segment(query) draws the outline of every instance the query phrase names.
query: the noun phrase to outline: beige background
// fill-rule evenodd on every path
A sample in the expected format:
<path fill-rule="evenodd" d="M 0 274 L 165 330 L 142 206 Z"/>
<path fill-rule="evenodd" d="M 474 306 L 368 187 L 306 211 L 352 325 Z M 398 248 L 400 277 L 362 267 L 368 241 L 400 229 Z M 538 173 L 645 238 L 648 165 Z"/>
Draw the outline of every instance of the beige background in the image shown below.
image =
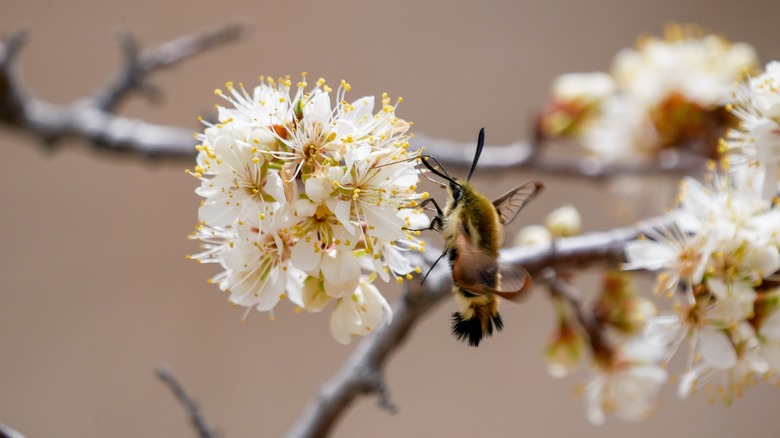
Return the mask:
<path fill-rule="evenodd" d="M 3 170 L 0 179 L 0 419 L 32 437 L 194 436 L 182 410 L 152 372 L 159 363 L 169 363 L 215 423 L 230 437 L 280 436 L 351 350 L 332 341 L 326 315 L 294 315 L 289 306 L 279 307 L 275 323 L 256 313 L 240 325 L 241 311 L 226 304 L 224 296 L 204 280 L 217 269 L 185 261 L 184 255 L 197 249 L 186 237 L 196 220 L 195 180 L 183 174 L 189 163 L 157 163 L 93 153 L 84 142 L 72 141 L 50 154 L 27 136 L 0 128 Z M 414 121 L 417 132 L 466 141 L 474 138 L 480 126 L 486 126 L 489 144 L 505 143 L 527 135 L 527 120 L 543 102 L 550 79 L 562 72 L 605 69 L 617 49 L 632 44 L 639 32 L 659 33 L 667 20 L 689 21 L 722 31 L 735 40 L 753 42 L 764 61 L 780 58 L 780 2 L 760 1 L 551 2 L 547 1 L 469 2 L 461 1 L 216 2 L 0 0 L 0 35 L 24 25 L 32 36 L 21 57 L 25 83 L 41 98 L 64 103 L 89 93 L 115 70 L 120 60 L 112 35 L 120 26 L 132 29 L 148 45 L 239 16 L 255 24 L 251 35 L 240 43 L 207 54 L 154 77 L 167 93 L 162 106 L 150 106 L 137 97 L 120 110 L 124 114 L 198 130 L 196 115 L 207 115 L 216 101 L 212 91 L 229 79 L 253 84 L 259 74 L 296 75 L 303 70 L 336 82 L 345 77 L 353 84 L 352 98 L 385 91 L 406 97 L 398 114 Z M 338 425 L 335 436 L 625 436 L 772 436 L 777 428 L 778 390 L 762 384 L 733 407 L 708 406 L 703 396 L 678 401 L 671 386 L 664 393 L 662 411 L 646 423 L 634 424 L 611 420 L 602 428 L 590 426 L 572 390 L 583 375 L 558 381 L 548 377 L 540 353 L 551 328 L 551 311 L 543 293 L 521 306 L 505 306 L 505 331 L 474 350 L 448 336 L 452 301 L 444 304 L 418 327 L 411 340 L 389 364 L 387 379 L 400 412 L 393 416 L 377 409 L 375 398 L 361 399 Z M 583 210 L 586 230 L 601 230 L 618 223 L 604 214 L 607 204 L 600 184 L 544 177 L 549 191 L 524 214 L 525 222 L 538 221 L 554 207 L 568 201 Z M 495 195 L 530 175 L 507 175 L 497 182 L 478 172 L 476 184 Z M 390 301 L 397 299 L 396 289 L 387 288 Z"/>

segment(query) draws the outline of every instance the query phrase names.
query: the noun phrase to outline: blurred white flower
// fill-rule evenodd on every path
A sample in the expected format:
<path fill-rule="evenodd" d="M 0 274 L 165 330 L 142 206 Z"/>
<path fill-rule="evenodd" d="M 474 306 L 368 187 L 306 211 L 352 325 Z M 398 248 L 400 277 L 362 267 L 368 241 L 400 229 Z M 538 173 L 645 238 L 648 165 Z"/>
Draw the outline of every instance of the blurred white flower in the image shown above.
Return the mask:
<path fill-rule="evenodd" d="M 572 204 L 567 204 L 556 209 L 549 213 L 545 219 L 545 225 L 548 229 L 553 237 L 569 237 L 579 234 L 581 229 L 581 217 L 578 210 Z"/>
<path fill-rule="evenodd" d="M 613 60 L 612 76 L 600 74 L 562 76 L 555 82 L 551 102 L 540 117 L 540 132 L 550 135 L 576 137 L 585 149 L 604 160 L 636 161 L 654 158 L 668 149 L 686 149 L 695 154 L 711 158 L 719 157 L 722 152 L 717 141 L 734 122 L 725 109 L 730 102 L 735 81 L 747 71 L 756 71 L 759 67 L 755 50 L 746 43 L 731 43 L 722 36 L 705 32 L 691 25 L 669 25 L 663 38 L 645 37 L 633 48 L 622 49 Z"/>
<path fill-rule="evenodd" d="M 572 73 L 560 75 L 553 81 L 552 90 L 552 95 L 555 100 L 569 102 L 576 102 L 586 106 L 600 101 L 612 94 L 617 90 L 617 84 L 611 75 L 601 72 L 592 72 L 590 73 Z"/>
<path fill-rule="evenodd" d="M 765 73 L 749 79 L 738 86 L 731 111 L 740 119 L 740 128 L 731 131 L 728 140 L 725 144 L 738 159 L 745 159 L 757 162 L 766 168 L 766 178 L 762 190 L 764 199 L 771 200 L 778 192 L 778 164 L 780 160 L 780 62 L 774 61 L 767 64 Z"/>
<path fill-rule="evenodd" d="M 713 333 L 707 349 L 702 350 L 703 360 L 681 377 L 678 389 L 679 396 L 685 398 L 706 385 L 711 402 L 718 396 L 727 406 L 736 398 L 740 398 L 744 390 L 754 385 L 755 376 L 763 374 L 769 370 L 767 363 L 760 354 L 760 347 L 754 331 L 750 324 L 744 323 L 730 329 L 726 332 Z"/>
<path fill-rule="evenodd" d="M 548 228 L 542 225 L 529 225 L 522 228 L 517 234 L 514 241 L 515 245 L 532 247 L 539 246 L 545 246 L 550 244 L 552 240 L 552 236 Z"/>
<path fill-rule="evenodd" d="M 598 364 L 597 372 L 585 387 L 585 400 L 587 404 L 587 416 L 590 422 L 596 425 L 604 424 L 607 413 L 625 420 L 634 421 L 645 419 L 652 413 L 657 405 L 655 399 L 661 387 L 667 380 L 667 372 L 661 364 L 665 354 L 663 349 L 649 343 L 640 337 L 632 339 L 613 351 L 614 357 L 607 364 Z"/>
<path fill-rule="evenodd" d="M 582 144 L 587 150 L 605 160 L 623 160 L 634 161 L 645 158 L 650 153 L 657 149 L 659 142 L 658 134 L 652 121 L 649 117 L 646 108 L 626 94 L 618 94 L 608 98 L 603 102 L 601 115 L 589 125 L 587 130 L 582 135 Z"/>
<path fill-rule="evenodd" d="M 770 367 L 774 370 L 780 370 L 780 311 L 775 311 L 762 322 L 759 331 L 759 337 L 761 341 L 762 355 Z"/>
<path fill-rule="evenodd" d="M 746 43 L 731 43 L 721 36 L 712 34 L 702 35 L 702 31 L 689 26 L 672 25 L 667 28 L 665 38 L 647 37 L 639 42 L 637 49 L 624 49 L 616 55 L 613 65 L 613 73 L 621 87 L 647 107 L 657 106 L 671 95 L 678 94 L 685 100 L 706 109 L 724 105 L 729 102 L 734 82 L 745 69 L 753 69 L 758 67 L 758 58 L 754 49 Z"/>

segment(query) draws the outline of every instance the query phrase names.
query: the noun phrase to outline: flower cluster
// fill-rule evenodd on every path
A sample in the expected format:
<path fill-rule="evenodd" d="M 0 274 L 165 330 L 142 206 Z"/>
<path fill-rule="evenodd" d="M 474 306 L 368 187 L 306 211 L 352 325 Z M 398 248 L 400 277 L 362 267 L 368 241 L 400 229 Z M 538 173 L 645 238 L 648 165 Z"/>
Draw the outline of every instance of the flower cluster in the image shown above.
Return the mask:
<path fill-rule="evenodd" d="M 196 136 L 199 141 L 197 165 L 192 173 L 201 183 L 195 192 L 203 198 L 199 212 L 199 222 L 193 237 L 201 242 L 203 251 L 191 257 L 197 261 L 218 263 L 225 270 L 210 280 L 229 294 L 229 302 L 249 310 L 270 311 L 284 298 L 309 312 L 319 312 L 334 301 L 330 327 L 337 342 L 348 344 L 352 335 L 366 335 L 393 316 L 386 300 L 373 284 L 375 279 L 402 281 L 418 270 L 403 253 L 424 250 L 424 243 L 411 228 L 427 221 L 417 203 L 428 195 L 417 192 L 418 172 L 415 168 L 418 154 L 407 150 L 410 123 L 396 116 L 396 105 L 384 94 L 377 113 L 373 97 L 365 97 L 349 102 L 344 97 L 351 87 L 345 80 L 335 92 L 321 79 L 308 90 L 305 73 L 294 88 L 289 78 L 266 79 L 250 93 L 241 85 L 226 84 L 227 92 L 215 91 L 231 105 L 218 108 L 218 124 L 207 123 L 204 132 Z"/>
<path fill-rule="evenodd" d="M 728 138 L 723 145 L 737 165 L 746 160 L 757 163 L 766 167 L 766 178 L 764 182 L 763 195 L 766 199 L 771 199 L 777 191 L 777 167 L 780 160 L 780 62 L 774 61 L 767 65 L 764 73 L 756 77 L 748 79 L 740 84 L 735 93 L 735 98 L 731 109 L 733 114 L 737 116 L 740 123 L 738 129 L 730 131 Z"/>
<path fill-rule="evenodd" d="M 595 373 L 584 389 L 590 421 L 600 425 L 608 413 L 627 420 L 640 420 L 653 411 L 660 386 L 668 379 L 664 366 L 680 350 L 688 357 L 678 385 L 678 394 L 684 398 L 704 388 L 711 402 L 719 398 L 728 405 L 761 378 L 770 379 L 780 365 L 780 209 L 778 202 L 778 164 L 780 160 L 780 62 L 768 63 L 765 73 L 750 78 L 749 70 L 733 92 L 724 83 L 736 74 L 739 64 L 753 59 L 752 49 L 743 45 L 729 45 L 711 35 L 697 40 L 684 39 L 673 43 L 650 40 L 640 50 L 621 53 L 616 64 L 617 95 L 631 96 L 648 123 L 620 125 L 616 119 L 608 121 L 615 133 L 618 129 L 647 140 L 643 130 L 651 126 L 656 149 L 665 145 L 656 141 L 663 133 L 651 109 L 668 104 L 670 95 L 706 111 L 728 111 L 739 125 L 724 132 L 704 184 L 690 177 L 681 182 L 677 208 L 667 214 L 667 222 L 626 246 L 626 270 L 642 269 L 656 272 L 655 293 L 673 300 L 672 310 L 658 315 L 653 304 L 637 295 L 631 279 L 610 272 L 601 295 L 587 311 L 581 308 L 575 318 L 559 309 L 559 329 L 548 349 L 548 361 L 555 376 L 568 373 L 577 365 L 584 345 L 591 350 Z M 589 114 L 578 116 L 578 130 L 559 131 L 558 135 L 587 137 L 606 117 L 612 97 L 595 98 L 590 94 Z M 658 76 L 654 73 L 665 69 L 653 65 L 686 66 L 687 74 Z M 680 110 L 675 116 L 681 124 L 695 122 L 702 115 Z M 709 79 L 694 65 L 708 63 L 714 68 Z M 698 51 L 708 46 L 712 57 L 707 63 Z"/>
<path fill-rule="evenodd" d="M 672 25 L 667 29 L 665 38 L 645 37 L 635 47 L 622 50 L 614 57 L 612 73 L 569 74 L 559 77 L 554 83 L 551 102 L 541 116 L 539 130 L 547 137 L 574 137 L 591 153 L 608 160 L 644 158 L 669 147 L 689 147 L 699 154 L 711 157 L 717 156 L 718 140 L 733 121 L 725 108 L 731 98 L 733 83 L 744 71 L 758 69 L 757 55 L 750 45 L 743 43 L 731 43 L 719 35 L 707 34 L 692 26 Z"/>
<path fill-rule="evenodd" d="M 775 276 L 780 267 L 780 209 L 763 198 L 761 192 L 763 172 L 759 167 L 745 165 L 715 173 L 709 188 L 690 178 L 683 181 L 679 208 L 672 213 L 673 224 L 663 232 L 659 231 L 648 235 L 649 239 L 632 242 L 626 249 L 628 268 L 640 268 L 659 271 L 655 290 L 674 299 L 674 312 L 657 316 L 649 321 L 645 333 L 651 343 L 667 348 L 670 357 L 682 343 L 687 344 L 688 356 L 687 369 L 680 382 L 679 393 L 683 397 L 706 385 L 711 398 L 719 396 L 728 403 L 753 384 L 756 375 L 762 375 L 778 365 L 775 355 L 779 297 Z"/>
<path fill-rule="evenodd" d="M 583 305 L 578 298 L 570 296 L 573 292 L 558 291 L 554 296 L 558 318 L 558 331 L 548 346 L 546 357 L 550 373 L 555 377 L 562 377 L 574 371 L 581 360 L 586 349 L 591 353 L 592 376 L 582 390 L 587 407 L 587 417 L 593 424 L 602 425 L 609 413 L 625 420 L 642 420 L 654 411 L 657 405 L 655 398 L 662 385 L 667 379 L 667 373 L 664 368 L 665 348 L 650 342 L 644 334 L 647 322 L 657 314 L 656 305 L 639 294 L 632 277 L 625 272 L 607 272 L 600 295 L 588 306 Z M 573 313 L 563 303 L 564 299 L 574 303 L 576 309 Z"/>

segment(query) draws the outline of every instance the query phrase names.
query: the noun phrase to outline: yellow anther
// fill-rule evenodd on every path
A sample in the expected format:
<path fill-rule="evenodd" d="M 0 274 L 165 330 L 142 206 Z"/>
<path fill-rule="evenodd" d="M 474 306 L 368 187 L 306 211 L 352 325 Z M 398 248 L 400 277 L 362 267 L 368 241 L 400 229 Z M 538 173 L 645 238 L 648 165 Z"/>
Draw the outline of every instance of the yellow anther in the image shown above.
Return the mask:
<path fill-rule="evenodd" d="M 263 213 L 262 212 L 259 216 L 260 219 L 263 220 L 266 218 L 265 214 Z"/>

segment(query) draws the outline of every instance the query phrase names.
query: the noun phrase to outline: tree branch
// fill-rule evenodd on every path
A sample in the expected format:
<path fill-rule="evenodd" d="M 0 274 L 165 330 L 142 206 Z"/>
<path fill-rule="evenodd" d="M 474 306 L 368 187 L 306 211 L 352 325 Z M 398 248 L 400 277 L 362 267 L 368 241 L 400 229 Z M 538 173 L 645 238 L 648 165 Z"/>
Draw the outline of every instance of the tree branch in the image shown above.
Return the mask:
<path fill-rule="evenodd" d="M 246 25 L 239 23 L 231 23 L 215 29 L 184 36 L 141 52 L 135 38 L 127 32 L 120 35 L 120 44 L 124 52 L 125 64 L 123 70 L 91 97 L 66 106 L 60 106 L 28 97 L 15 75 L 14 60 L 25 39 L 25 33 L 17 32 L 5 43 L 0 43 L 0 122 L 27 131 L 49 145 L 68 137 L 86 139 L 98 149 L 139 154 L 150 158 L 165 157 L 189 160 L 195 156 L 194 143 L 190 130 L 153 124 L 111 114 L 122 101 L 134 91 L 142 90 L 150 97 L 157 96 L 157 91 L 146 81 L 149 75 L 210 49 L 239 38 L 246 32 Z M 688 173 L 702 171 L 706 160 L 693 154 L 675 150 L 664 150 L 655 161 L 632 163 L 608 163 L 596 157 L 566 159 L 544 157 L 539 147 L 527 142 L 518 142 L 505 146 L 486 146 L 480 165 L 491 169 L 530 168 L 544 173 L 573 177 L 606 178 L 622 175 L 635 175 L 665 173 Z M 425 146 L 427 151 L 445 164 L 467 167 L 471 164 L 473 145 L 418 135 L 411 142 L 416 146 Z"/>
<path fill-rule="evenodd" d="M 548 174 L 571 177 L 585 177 L 593 179 L 605 179 L 625 175 L 642 175 L 666 173 L 689 174 L 703 171 L 706 167 L 706 159 L 687 151 L 670 149 L 661 151 L 655 161 L 642 161 L 633 163 L 607 162 L 597 157 L 579 157 L 572 159 L 558 158 L 552 159 L 541 154 L 538 146 L 530 142 L 519 141 L 505 146 L 485 146 L 480 161 L 480 168 L 500 170 L 505 169 L 529 169 Z M 474 143 L 458 142 L 442 139 L 438 139 L 418 134 L 413 138 L 412 145 L 418 147 L 425 147 L 426 154 L 436 157 L 442 164 L 468 168 L 473 160 Z"/>
<path fill-rule="evenodd" d="M 10 427 L 0 422 L 0 438 L 26 438 L 21 433 Z"/>
<path fill-rule="evenodd" d="M 175 378 L 171 370 L 165 366 L 160 366 L 157 371 L 158 376 L 169 388 L 183 406 L 188 414 L 193 425 L 201 438 L 219 438 L 219 433 L 214 429 L 201 411 L 197 402 L 191 398 L 181 384 Z"/>
<path fill-rule="evenodd" d="M 145 91 L 152 99 L 158 95 L 156 89 L 150 87 L 146 80 L 147 76 L 155 71 L 164 69 L 198 54 L 210 49 L 238 39 L 245 34 L 247 27 L 244 23 L 229 23 L 218 28 L 180 37 L 168 42 L 141 52 L 136 38 L 128 31 L 124 31 L 119 34 L 119 44 L 123 50 L 125 61 L 124 69 L 102 89 L 95 94 L 93 106 L 98 109 L 108 112 L 113 111 L 120 102 L 132 92 L 138 90 Z"/>
<path fill-rule="evenodd" d="M 140 53 L 133 39 L 126 37 L 123 44 L 127 58 L 125 70 L 93 97 L 62 106 L 29 97 L 16 76 L 15 62 L 17 54 L 25 39 L 24 32 L 16 32 L 5 42 L 0 44 L 0 123 L 29 132 L 49 146 L 67 137 L 87 139 L 98 149 L 139 154 L 148 158 L 167 157 L 190 159 L 195 156 L 195 142 L 191 130 L 148 123 L 140 120 L 117 116 L 110 113 L 118 103 L 132 91 L 142 87 L 146 76 L 155 71 L 172 65 L 214 47 L 236 39 L 244 33 L 245 25 L 233 23 L 213 30 L 182 37 Z"/>
<path fill-rule="evenodd" d="M 389 356 L 400 347 L 420 318 L 450 294 L 451 284 L 449 269 L 441 265 L 428 276 L 425 285 L 421 286 L 411 282 L 407 283 L 407 290 L 402 300 L 396 305 L 392 324 L 384 326 L 361 341 L 346 363 L 336 375 L 324 385 L 318 396 L 311 402 L 289 432 L 288 436 L 297 438 L 326 436 L 349 405 L 359 395 L 377 393 L 383 388 L 383 371 Z M 624 248 L 626 243 L 635 239 L 647 229 L 664 227 L 670 222 L 665 218 L 656 218 L 640 226 L 621 228 L 605 232 L 556 240 L 548 246 L 530 249 L 519 247 L 508 249 L 502 252 L 502 258 L 515 266 L 523 266 L 533 277 L 539 277 L 549 268 L 579 268 L 619 264 L 624 260 Z M 414 262 L 424 267 L 430 265 L 438 255 L 436 249 L 430 247 L 422 259 Z"/>

